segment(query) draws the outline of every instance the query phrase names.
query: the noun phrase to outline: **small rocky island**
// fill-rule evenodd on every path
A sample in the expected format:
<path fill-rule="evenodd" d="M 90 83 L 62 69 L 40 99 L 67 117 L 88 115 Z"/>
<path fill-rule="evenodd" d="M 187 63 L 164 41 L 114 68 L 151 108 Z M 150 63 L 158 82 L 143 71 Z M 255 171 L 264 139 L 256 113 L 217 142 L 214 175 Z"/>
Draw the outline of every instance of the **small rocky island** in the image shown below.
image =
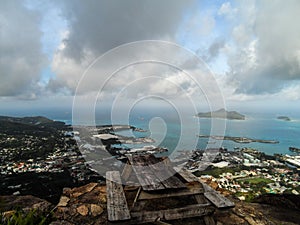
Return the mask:
<path fill-rule="evenodd" d="M 291 121 L 291 119 L 289 117 L 285 116 L 278 116 L 277 119 L 285 121 Z"/>
<path fill-rule="evenodd" d="M 201 113 L 199 113 L 195 116 L 202 118 L 218 118 L 234 120 L 245 120 L 245 115 L 243 115 L 235 111 L 227 111 L 223 108 L 216 111 L 207 112 Z"/>

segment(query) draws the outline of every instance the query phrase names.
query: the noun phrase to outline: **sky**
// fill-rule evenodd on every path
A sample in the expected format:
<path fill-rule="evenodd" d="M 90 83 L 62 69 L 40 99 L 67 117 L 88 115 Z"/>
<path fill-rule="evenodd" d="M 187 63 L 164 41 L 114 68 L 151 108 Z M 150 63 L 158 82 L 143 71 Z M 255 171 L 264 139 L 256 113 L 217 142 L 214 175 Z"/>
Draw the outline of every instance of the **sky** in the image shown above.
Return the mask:
<path fill-rule="evenodd" d="M 0 111 L 27 108 L 49 108 L 72 107 L 75 98 L 80 99 L 80 104 L 93 106 L 95 101 L 115 103 L 117 99 L 125 105 L 127 101 L 133 104 L 146 98 L 151 100 L 153 105 L 162 100 L 188 102 L 197 105 L 200 101 L 218 102 L 221 97 L 224 104 L 231 109 L 259 110 L 258 109 L 300 112 L 300 25 L 300 0 L 272 0 L 215 1 L 179 0 L 90 0 L 86 1 L 76 0 L 27 0 L 23 1 L 13 0 L 1 0 L 0 5 Z M 162 41 L 154 46 L 149 42 L 140 43 L 146 40 Z M 127 64 L 143 60 L 148 62 L 131 65 Z M 164 60 L 162 64 L 151 62 L 155 59 Z M 122 69 L 112 76 L 117 66 Z M 130 44 L 137 42 L 132 50 Z M 175 52 L 175 46 L 179 46 Z"/>

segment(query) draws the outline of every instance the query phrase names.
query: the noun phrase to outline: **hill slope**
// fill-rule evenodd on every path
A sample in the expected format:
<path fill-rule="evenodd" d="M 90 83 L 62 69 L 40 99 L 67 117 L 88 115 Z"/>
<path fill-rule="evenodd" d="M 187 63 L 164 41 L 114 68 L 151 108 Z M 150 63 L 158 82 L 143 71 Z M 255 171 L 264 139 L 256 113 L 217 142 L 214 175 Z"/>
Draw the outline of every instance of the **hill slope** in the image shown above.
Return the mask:
<path fill-rule="evenodd" d="M 227 111 L 223 108 L 216 111 L 208 112 L 201 112 L 196 115 L 197 116 L 201 118 L 220 118 L 224 119 L 239 120 L 245 120 L 245 115 L 243 115 L 235 111 Z"/>

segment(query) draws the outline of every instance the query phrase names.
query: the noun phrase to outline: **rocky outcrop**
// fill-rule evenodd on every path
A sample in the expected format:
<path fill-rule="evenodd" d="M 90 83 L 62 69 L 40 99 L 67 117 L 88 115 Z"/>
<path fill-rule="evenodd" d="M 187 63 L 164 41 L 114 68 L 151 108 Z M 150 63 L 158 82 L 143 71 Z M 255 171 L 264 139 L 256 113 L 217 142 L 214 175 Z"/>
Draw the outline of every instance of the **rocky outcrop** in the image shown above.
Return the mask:
<path fill-rule="evenodd" d="M 53 221 L 50 225 L 72 225 L 87 224 L 92 225 L 109 224 L 107 220 L 106 199 L 106 186 L 95 183 L 91 183 L 84 186 L 71 189 L 65 187 L 59 202 L 56 206 L 42 199 L 30 195 L 24 196 L 0 196 L 1 210 L 5 217 L 10 217 L 15 211 L 16 207 L 23 209 L 24 212 L 34 209 L 45 214 L 53 212 Z M 217 183 L 210 180 L 206 180 L 207 183 L 219 191 L 228 198 L 235 203 L 235 208 L 228 210 L 218 210 L 214 213 L 213 218 L 217 225 L 275 225 L 279 224 L 286 225 L 294 225 L 299 224 L 299 219 L 300 211 L 298 206 L 300 202 L 294 196 L 272 195 L 264 196 L 257 201 L 261 203 L 249 203 L 241 201 L 231 196 L 229 192 L 225 190 L 219 189 Z M 200 225 L 205 223 L 200 218 L 191 218 L 186 220 L 170 221 L 174 225 Z M 121 224 L 127 224 L 125 222 Z"/>
<path fill-rule="evenodd" d="M 218 225 L 276 225 L 280 224 L 285 225 L 294 225 L 299 224 L 299 211 L 297 210 L 290 209 L 277 206 L 272 206 L 263 204 L 253 203 L 249 203 L 241 201 L 235 199 L 231 199 L 235 202 L 235 208 L 230 211 L 217 211 L 214 216 L 215 220 L 218 221 Z"/>
<path fill-rule="evenodd" d="M 57 220 L 50 225 L 60 224 L 64 224 L 69 225 L 74 224 L 106 224 L 106 220 L 107 215 L 106 210 L 106 186 L 102 186 L 97 183 L 91 183 L 84 186 L 72 189 L 68 188 L 64 188 L 63 193 L 58 204 L 54 212 L 54 216 Z"/>
<path fill-rule="evenodd" d="M 262 197 L 256 199 L 256 203 L 250 203 L 242 201 L 233 197 L 231 193 L 227 190 L 219 188 L 218 184 L 210 179 L 203 179 L 202 181 L 206 183 L 219 192 L 228 198 L 235 203 L 235 207 L 233 209 L 226 211 L 219 211 L 218 209 L 214 215 L 214 218 L 218 225 L 275 225 L 279 224 L 286 225 L 294 225 L 299 224 L 300 219 L 299 200 L 300 196 L 290 195 L 274 195 L 276 194 L 260 196 Z"/>
<path fill-rule="evenodd" d="M 25 224 L 25 219 L 21 223 L 20 221 L 17 223 L 17 220 L 12 221 L 11 219 L 15 215 L 20 215 L 24 216 L 30 214 L 35 214 L 30 218 L 32 219 L 33 217 L 39 220 L 38 217 L 45 219 L 46 222 L 51 221 L 51 215 L 50 211 L 54 209 L 54 205 L 47 201 L 30 195 L 22 196 L 16 196 L 12 195 L 10 196 L 0 196 L 0 224 L 21 224 Z M 34 221 L 30 221 L 32 223 L 36 223 Z M 30 224 L 28 220 L 27 223 L 26 224 Z"/>
<path fill-rule="evenodd" d="M 12 212 L 16 210 L 17 209 L 21 209 L 26 212 L 27 211 L 29 211 L 33 209 L 37 210 L 41 212 L 48 212 L 54 208 L 54 205 L 47 201 L 30 195 L 20 196 L 8 195 L 10 196 L 0 196 L 0 211 L 2 212 L 6 212 L 10 211 Z"/>

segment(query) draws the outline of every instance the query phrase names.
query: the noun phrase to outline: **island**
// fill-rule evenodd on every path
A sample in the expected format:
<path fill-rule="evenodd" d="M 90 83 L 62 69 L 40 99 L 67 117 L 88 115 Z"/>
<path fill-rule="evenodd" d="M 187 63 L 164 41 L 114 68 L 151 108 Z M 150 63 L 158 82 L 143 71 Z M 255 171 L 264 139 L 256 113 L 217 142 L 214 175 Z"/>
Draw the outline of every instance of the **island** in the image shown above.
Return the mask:
<path fill-rule="evenodd" d="M 289 147 L 289 150 L 292 152 L 300 153 L 300 148 L 294 147 Z"/>
<path fill-rule="evenodd" d="M 234 120 L 245 120 L 245 115 L 243 115 L 235 111 L 227 111 L 223 108 L 216 111 L 207 112 L 201 113 L 201 112 L 196 115 L 197 117 L 204 118 L 218 118 Z"/>
<path fill-rule="evenodd" d="M 291 121 L 291 119 L 289 117 L 285 116 L 278 116 L 277 119 L 287 121 Z"/>
<path fill-rule="evenodd" d="M 275 140 L 270 140 L 254 139 L 245 137 L 241 137 L 223 136 L 217 136 L 203 135 L 199 135 L 199 138 L 211 138 L 217 140 L 228 140 L 233 141 L 237 143 L 241 143 L 246 144 L 254 142 L 270 144 L 277 144 L 280 142 Z"/>

